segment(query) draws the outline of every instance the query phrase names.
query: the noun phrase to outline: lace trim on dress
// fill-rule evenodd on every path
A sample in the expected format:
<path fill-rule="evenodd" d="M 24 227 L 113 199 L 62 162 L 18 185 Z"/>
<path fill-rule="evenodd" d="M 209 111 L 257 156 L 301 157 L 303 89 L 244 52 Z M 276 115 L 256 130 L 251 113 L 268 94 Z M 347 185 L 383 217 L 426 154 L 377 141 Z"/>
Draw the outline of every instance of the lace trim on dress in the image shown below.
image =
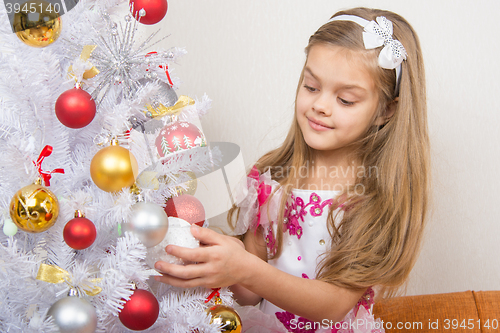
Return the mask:
<path fill-rule="evenodd" d="M 274 220 L 279 208 L 277 200 L 268 200 L 271 194 L 280 184 L 273 180 L 269 171 L 259 175 L 258 169 L 254 166 L 246 178 L 241 181 L 235 192 L 235 200 L 240 208 L 238 221 L 233 232 L 237 236 L 245 233 L 249 230 L 256 230 L 259 225 L 266 227 Z M 281 189 L 278 189 L 274 195 L 279 198 Z M 269 218 L 268 213 L 275 216 Z"/>

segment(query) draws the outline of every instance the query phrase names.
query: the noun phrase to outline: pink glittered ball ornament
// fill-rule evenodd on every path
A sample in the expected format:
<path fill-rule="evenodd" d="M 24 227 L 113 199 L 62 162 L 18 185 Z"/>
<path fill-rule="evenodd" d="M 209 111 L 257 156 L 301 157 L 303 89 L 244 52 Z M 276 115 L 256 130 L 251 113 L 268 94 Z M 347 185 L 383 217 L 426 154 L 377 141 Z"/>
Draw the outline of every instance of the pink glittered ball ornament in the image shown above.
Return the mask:
<path fill-rule="evenodd" d="M 165 208 L 165 211 L 169 217 L 176 217 L 184 220 L 191 224 L 195 224 L 201 227 L 204 223 L 205 219 L 205 211 L 203 206 L 201 202 L 195 197 L 188 194 L 184 194 L 177 197 L 173 197 L 167 200 Z"/>

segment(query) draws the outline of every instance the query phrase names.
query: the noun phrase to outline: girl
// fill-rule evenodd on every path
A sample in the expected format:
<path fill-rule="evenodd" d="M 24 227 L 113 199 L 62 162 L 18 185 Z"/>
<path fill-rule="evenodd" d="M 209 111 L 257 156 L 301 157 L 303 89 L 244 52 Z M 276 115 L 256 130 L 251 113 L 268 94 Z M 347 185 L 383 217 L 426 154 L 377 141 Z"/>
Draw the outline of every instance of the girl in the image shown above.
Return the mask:
<path fill-rule="evenodd" d="M 238 304 L 254 305 L 260 302 L 262 312 L 255 322 L 265 325 L 273 332 L 333 331 L 356 328 L 346 322 L 365 323 L 365 331 L 379 332 L 369 309 L 373 301 L 372 286 L 377 286 L 385 294 L 392 294 L 407 278 L 416 260 L 424 227 L 428 193 L 429 153 L 426 117 L 425 82 L 421 50 L 417 36 L 407 21 L 392 12 L 362 8 L 357 8 L 337 13 L 311 36 L 306 51 L 307 58 L 300 77 L 295 104 L 295 120 L 282 146 L 264 155 L 248 175 L 248 196 L 230 211 L 229 218 L 237 217 L 236 230 L 248 230 L 243 237 L 243 244 L 234 238 L 193 226 L 192 233 L 204 246 L 194 250 L 167 245 L 167 253 L 199 264 L 182 266 L 158 262 L 155 267 L 164 274 L 156 280 L 180 287 L 206 286 L 211 287 L 231 286 Z"/>

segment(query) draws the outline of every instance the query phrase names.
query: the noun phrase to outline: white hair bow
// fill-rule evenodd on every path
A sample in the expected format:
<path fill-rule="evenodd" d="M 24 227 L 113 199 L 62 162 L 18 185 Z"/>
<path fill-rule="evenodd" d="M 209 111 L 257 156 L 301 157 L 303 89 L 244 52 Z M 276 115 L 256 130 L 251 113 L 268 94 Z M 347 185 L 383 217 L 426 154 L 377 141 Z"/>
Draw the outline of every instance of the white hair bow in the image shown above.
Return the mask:
<path fill-rule="evenodd" d="M 354 15 L 340 15 L 330 19 L 328 22 L 335 21 L 351 21 L 358 24 L 364 28 L 363 37 L 364 45 L 366 49 L 373 49 L 382 46 L 384 46 L 379 55 L 378 62 L 381 67 L 387 69 L 395 69 L 397 78 L 396 91 L 399 87 L 399 81 L 402 61 L 406 59 L 407 53 L 402 43 L 392 37 L 393 33 L 393 27 L 392 22 L 383 16 L 376 17 L 376 21 L 369 21 Z"/>
<path fill-rule="evenodd" d="M 384 46 L 379 55 L 379 65 L 383 68 L 390 69 L 394 69 L 399 66 L 406 57 L 406 51 L 401 42 L 397 40 L 393 39 L 393 26 L 391 21 L 384 17 L 381 16 L 376 18 L 376 22 L 372 21 L 368 22 L 364 27 L 363 38 L 365 48 L 370 49 L 376 48 L 384 45 Z"/>

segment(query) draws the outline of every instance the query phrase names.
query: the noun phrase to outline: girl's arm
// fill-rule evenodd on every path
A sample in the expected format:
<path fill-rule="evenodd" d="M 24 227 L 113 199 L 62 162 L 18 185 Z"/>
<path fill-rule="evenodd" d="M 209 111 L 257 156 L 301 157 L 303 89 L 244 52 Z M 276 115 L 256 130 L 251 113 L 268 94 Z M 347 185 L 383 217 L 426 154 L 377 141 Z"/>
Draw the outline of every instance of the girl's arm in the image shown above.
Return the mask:
<path fill-rule="evenodd" d="M 262 235 L 263 231 L 262 227 L 259 226 L 255 232 L 250 230 L 244 235 L 243 242 L 246 250 L 250 253 L 256 256 L 262 260 L 267 262 L 267 253 L 266 244 Z M 230 288 L 236 301 L 241 305 L 255 305 L 259 303 L 262 299 L 262 297 L 239 284 L 231 285 Z"/>
<path fill-rule="evenodd" d="M 244 249 L 239 242 L 232 237 L 219 234 L 209 229 L 192 226 L 191 231 L 194 237 L 200 240 L 203 246 L 198 248 L 192 249 L 171 245 L 166 246 L 166 252 L 183 259 L 199 263 L 183 266 L 159 261 L 155 265 L 156 269 L 164 274 L 160 277 L 155 277 L 156 280 L 178 287 L 189 288 L 199 286 L 210 288 L 227 286 L 238 284 L 283 309 L 290 312 L 313 321 L 330 320 L 334 322 L 341 321 L 350 310 L 354 307 L 365 290 L 351 290 L 338 287 L 332 284 L 321 281 L 296 277 L 281 271 Z"/>

